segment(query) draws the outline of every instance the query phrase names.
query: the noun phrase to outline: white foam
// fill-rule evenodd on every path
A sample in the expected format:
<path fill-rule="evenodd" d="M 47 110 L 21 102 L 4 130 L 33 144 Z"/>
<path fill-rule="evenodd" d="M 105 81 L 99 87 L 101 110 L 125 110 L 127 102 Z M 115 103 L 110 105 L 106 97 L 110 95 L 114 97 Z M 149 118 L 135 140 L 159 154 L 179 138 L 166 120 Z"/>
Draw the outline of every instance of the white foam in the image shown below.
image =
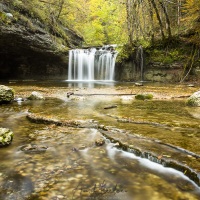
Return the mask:
<path fill-rule="evenodd" d="M 145 158 L 142 158 L 137 156 L 132 153 L 127 152 L 123 151 L 121 151 L 121 155 L 125 157 L 127 157 L 131 159 L 137 160 L 140 164 L 141 165 L 145 167 L 155 171 L 163 174 L 176 175 L 178 177 L 180 177 L 192 183 L 197 186 L 196 184 L 185 175 L 181 172 L 172 168 L 166 167 L 165 167 L 162 165 L 151 161 Z"/>

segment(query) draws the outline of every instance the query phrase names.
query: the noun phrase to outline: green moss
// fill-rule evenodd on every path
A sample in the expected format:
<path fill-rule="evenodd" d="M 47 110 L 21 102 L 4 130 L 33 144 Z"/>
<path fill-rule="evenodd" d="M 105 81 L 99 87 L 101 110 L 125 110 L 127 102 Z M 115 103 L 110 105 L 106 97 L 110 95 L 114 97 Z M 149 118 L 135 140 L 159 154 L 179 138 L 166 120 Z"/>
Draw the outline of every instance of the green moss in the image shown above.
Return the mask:
<path fill-rule="evenodd" d="M 165 50 L 167 49 L 154 49 L 154 50 L 149 52 L 150 56 L 150 60 L 153 62 L 159 62 L 165 64 L 171 64 L 182 59 L 183 59 L 183 55 L 179 50 L 175 49 Z"/>
<path fill-rule="evenodd" d="M 127 44 L 122 46 L 117 47 L 117 49 L 116 49 L 119 53 L 117 57 L 117 62 L 120 63 L 121 63 L 125 60 L 129 59 L 131 56 L 131 55 L 134 51 L 135 50 L 133 46 L 132 48 L 131 46 Z"/>
<path fill-rule="evenodd" d="M 135 96 L 135 99 L 140 100 L 149 100 L 153 99 L 153 95 L 151 94 L 139 94 Z"/>
<path fill-rule="evenodd" d="M 0 12 L 0 24 L 10 24 L 12 21 L 13 20 L 5 15 L 7 14 L 1 11 Z"/>
<path fill-rule="evenodd" d="M 187 107 L 188 106 L 192 106 L 190 107 L 194 106 L 197 106 L 196 100 L 193 98 L 189 98 L 186 102 Z"/>
<path fill-rule="evenodd" d="M 0 11 L 0 18 L 2 21 L 6 21 L 6 16 L 4 12 Z"/>
<path fill-rule="evenodd" d="M 3 146 L 8 145 L 12 142 L 13 138 L 13 132 L 11 130 L 4 128 L 0 128 L 0 147 Z"/>

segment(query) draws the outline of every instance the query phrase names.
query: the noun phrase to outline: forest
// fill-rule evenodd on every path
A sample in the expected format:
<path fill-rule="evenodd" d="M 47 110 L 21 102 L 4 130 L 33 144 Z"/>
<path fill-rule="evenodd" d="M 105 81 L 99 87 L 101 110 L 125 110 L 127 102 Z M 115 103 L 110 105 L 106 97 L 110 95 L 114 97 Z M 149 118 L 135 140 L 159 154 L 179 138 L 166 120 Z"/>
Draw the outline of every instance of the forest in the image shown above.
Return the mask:
<path fill-rule="evenodd" d="M 79 200 L 87 199 L 104 200 L 109 199 L 122 200 L 200 200 L 200 126 L 200 0 L 0 0 L 0 158 L 0 200 Z"/>
<path fill-rule="evenodd" d="M 135 61 L 134 65 L 138 65 L 136 53 L 138 47 L 141 46 L 145 51 L 145 62 L 146 68 L 150 68 L 153 62 L 153 67 L 159 65 L 170 68 L 178 67 L 181 75 L 173 81 L 184 81 L 191 73 L 196 74 L 192 70 L 199 67 L 200 61 L 200 52 L 199 48 L 200 44 L 200 0 L 48 0 L 2 0 L 0 15 L 1 20 L 0 23 L 5 30 L 0 41 L 3 48 L 6 41 L 15 40 L 6 47 L 8 50 L 2 52 L 2 58 L 4 61 L 4 65 L 13 66 L 9 60 L 5 60 L 5 52 L 11 52 L 14 65 L 33 65 L 31 55 L 33 56 L 36 49 L 46 49 L 45 45 L 38 47 L 37 34 L 43 34 L 45 31 L 46 36 L 51 37 L 45 41 L 50 46 L 54 45 L 53 54 L 63 54 L 58 58 L 62 61 L 58 63 L 56 56 L 54 62 L 57 66 L 56 71 L 60 67 L 59 74 L 64 74 L 62 72 L 67 64 L 67 54 L 70 49 L 81 48 L 94 47 L 111 44 L 117 44 L 118 55 L 117 60 L 121 68 L 127 68 L 125 63 Z M 53 65 L 53 60 L 49 63 L 47 62 L 49 57 L 48 52 L 45 59 L 40 53 L 36 55 L 39 62 L 34 64 L 36 66 Z M 22 51 L 25 43 L 27 49 L 30 50 L 30 43 L 35 45 L 32 53 L 27 54 L 27 50 Z M 15 35 L 20 35 L 9 38 L 9 32 L 6 27 Z M 134 77 L 126 77 L 125 80 L 134 80 Z M 19 43 L 18 37 L 25 39 Z M 29 41 L 32 36 L 36 37 L 33 41 Z M 21 74 L 26 74 L 26 67 Z M 10 9 L 7 12 L 3 5 Z M 22 52 L 17 56 L 16 52 Z M 9 18 L 9 13 L 13 16 Z M 7 53 L 8 58 L 11 53 Z M 118 81 L 123 79 L 118 77 Z M 23 28 L 24 33 L 20 32 Z M 19 46 L 18 50 L 14 48 Z M 37 68 L 34 73 L 38 72 Z"/>
<path fill-rule="evenodd" d="M 74 30 L 84 38 L 84 45 L 88 45 L 119 44 L 128 44 L 132 45 L 137 41 L 144 45 L 148 45 L 158 40 L 165 40 L 180 37 L 190 42 L 200 46 L 200 0 L 47 0 L 12 0 L 14 1 L 2 0 L 5 3 L 11 4 L 21 12 L 26 12 L 30 15 L 41 20 L 53 33 L 58 28 L 56 24 L 60 24 L 63 26 Z M 3 13 L 1 17 L 3 20 Z M 20 16 L 15 15 L 16 18 Z"/>

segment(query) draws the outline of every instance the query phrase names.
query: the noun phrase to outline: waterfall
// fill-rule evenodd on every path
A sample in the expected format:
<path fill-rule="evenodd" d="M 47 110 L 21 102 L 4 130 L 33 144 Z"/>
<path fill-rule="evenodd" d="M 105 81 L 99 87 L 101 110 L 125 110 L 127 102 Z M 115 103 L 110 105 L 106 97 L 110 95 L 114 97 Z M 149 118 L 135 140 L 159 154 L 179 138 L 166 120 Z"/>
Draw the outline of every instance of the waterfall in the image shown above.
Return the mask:
<path fill-rule="evenodd" d="M 140 64 L 141 72 L 141 81 L 143 81 L 143 77 L 144 67 L 144 63 L 143 56 L 144 58 L 143 48 L 144 47 L 140 46 L 140 56 L 141 60 Z"/>
<path fill-rule="evenodd" d="M 97 80 L 112 81 L 114 80 L 115 64 L 116 59 L 117 55 L 117 51 L 114 50 L 114 46 L 107 45 L 99 49 L 94 48 L 86 49 L 78 49 L 70 50 L 69 53 L 68 75 L 68 80 L 71 81 L 92 81 Z"/>
<path fill-rule="evenodd" d="M 144 55 L 143 51 L 143 47 L 140 45 L 138 48 L 136 58 L 137 59 L 140 70 L 140 81 L 143 81 L 144 65 L 144 60 L 143 59 Z"/>

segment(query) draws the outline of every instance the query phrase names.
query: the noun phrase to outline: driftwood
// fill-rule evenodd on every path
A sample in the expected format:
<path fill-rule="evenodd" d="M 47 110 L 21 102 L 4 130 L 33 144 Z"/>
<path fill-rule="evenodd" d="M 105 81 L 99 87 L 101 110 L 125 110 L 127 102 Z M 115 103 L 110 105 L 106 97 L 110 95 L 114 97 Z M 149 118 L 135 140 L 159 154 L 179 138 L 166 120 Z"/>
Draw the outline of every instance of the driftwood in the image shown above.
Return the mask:
<path fill-rule="evenodd" d="M 182 95 L 180 96 L 172 97 L 172 99 L 179 98 L 187 98 L 191 96 L 192 95 Z"/>
<path fill-rule="evenodd" d="M 96 93 L 93 93 L 89 94 L 74 94 L 74 96 L 132 96 L 136 95 L 136 93 L 126 94 L 119 94 L 121 93 L 114 94 L 110 94 L 102 93 L 100 94 Z"/>

